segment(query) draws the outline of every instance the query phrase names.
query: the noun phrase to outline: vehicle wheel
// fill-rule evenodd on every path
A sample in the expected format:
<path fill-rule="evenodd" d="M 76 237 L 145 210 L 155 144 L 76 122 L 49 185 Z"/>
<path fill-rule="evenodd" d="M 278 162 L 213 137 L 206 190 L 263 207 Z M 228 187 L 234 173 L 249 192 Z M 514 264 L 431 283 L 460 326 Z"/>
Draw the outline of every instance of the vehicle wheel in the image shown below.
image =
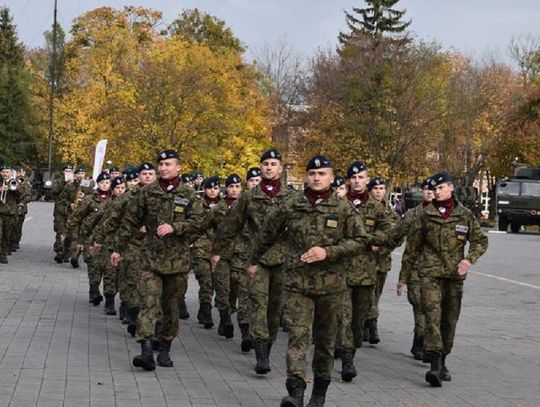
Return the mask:
<path fill-rule="evenodd" d="M 521 225 L 518 223 L 516 223 L 512 222 L 510 226 L 512 234 L 513 233 L 519 233 Z"/>
<path fill-rule="evenodd" d="M 498 230 L 500 231 L 504 231 L 506 232 L 508 228 L 508 220 L 504 217 L 499 217 L 498 222 Z"/>

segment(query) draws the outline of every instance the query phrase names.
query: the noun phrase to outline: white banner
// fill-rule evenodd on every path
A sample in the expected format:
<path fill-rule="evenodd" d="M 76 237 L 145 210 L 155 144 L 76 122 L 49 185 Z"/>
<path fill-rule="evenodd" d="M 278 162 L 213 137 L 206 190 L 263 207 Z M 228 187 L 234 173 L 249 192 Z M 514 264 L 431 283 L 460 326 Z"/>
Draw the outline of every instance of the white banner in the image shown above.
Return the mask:
<path fill-rule="evenodd" d="M 107 142 L 106 138 L 98 142 L 96 146 L 94 163 L 93 170 L 93 178 L 95 182 L 97 178 L 101 172 L 106 152 Z"/>

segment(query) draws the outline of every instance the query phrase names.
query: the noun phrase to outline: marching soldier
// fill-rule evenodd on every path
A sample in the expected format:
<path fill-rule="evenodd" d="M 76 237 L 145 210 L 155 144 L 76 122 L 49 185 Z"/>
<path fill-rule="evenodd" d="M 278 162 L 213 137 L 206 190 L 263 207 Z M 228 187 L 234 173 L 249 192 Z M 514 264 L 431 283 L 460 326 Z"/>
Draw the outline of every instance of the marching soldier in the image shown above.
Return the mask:
<path fill-rule="evenodd" d="M 54 201 L 53 218 L 53 227 L 56 235 L 55 236 L 54 250 L 56 254 L 54 260 L 58 263 L 63 263 L 66 251 L 64 243 L 61 238 L 62 235 L 66 236 L 66 226 L 68 215 L 68 209 L 63 198 L 63 192 L 66 185 L 74 180 L 73 173 L 73 166 L 70 164 L 65 164 L 62 169 L 62 174 L 53 180 L 52 195 Z"/>
<path fill-rule="evenodd" d="M 25 218 L 28 211 L 28 204 L 32 197 L 32 185 L 27 181 L 24 170 L 20 167 L 14 167 L 15 174 L 17 182 L 17 188 L 20 192 L 20 200 L 17 207 L 12 237 L 11 250 L 14 252 L 20 248 L 20 243 L 22 236 L 22 230 Z"/>
<path fill-rule="evenodd" d="M 423 355 L 424 317 L 421 306 L 421 300 L 420 282 L 418 274 L 419 258 L 415 257 L 414 247 L 418 247 L 418 243 L 411 241 L 418 238 L 417 234 L 412 233 L 407 239 L 405 249 L 403 253 L 400 272 L 396 290 L 398 297 L 402 295 L 406 285 L 407 293 L 407 299 L 413 308 L 414 322 L 414 337 L 411 352 L 416 360 L 423 360 Z M 430 204 L 434 197 L 433 192 L 429 186 L 430 179 L 428 178 L 421 183 L 422 193 L 422 202 L 414 208 L 408 211 L 405 215 L 407 217 L 419 218 L 426 207 Z"/>
<path fill-rule="evenodd" d="M 261 169 L 258 167 L 252 167 L 248 169 L 246 177 L 246 184 L 247 190 L 250 190 L 256 187 L 260 183 L 262 179 L 261 174 Z"/>
<path fill-rule="evenodd" d="M 453 197 L 454 185 L 451 177 L 444 171 L 430 177 L 430 187 L 434 192 L 435 199 L 425 208 L 418 219 L 407 217 L 388 233 L 369 237 L 372 244 L 389 243 L 393 246 L 397 246 L 403 237 L 412 233 L 416 235 L 408 242 L 412 257 L 417 258 L 418 273 L 420 280 L 421 300 L 425 320 L 424 343 L 424 353 L 431 366 L 425 377 L 426 381 L 436 387 L 440 387 L 443 381 L 451 381 L 451 376 L 446 365 L 446 359 L 452 350 L 456 327 L 460 312 L 464 281 L 470 268 L 488 248 L 488 240 L 473 213 Z M 468 252 L 464 251 L 468 242 Z"/>
<path fill-rule="evenodd" d="M 367 341 L 371 344 L 376 344 L 380 342 L 377 323 L 379 315 L 379 302 L 386 280 L 388 273 L 391 269 L 391 255 L 392 249 L 386 246 L 382 246 L 374 253 L 377 264 L 377 278 L 374 302 L 368 314 L 365 324 L 367 335 Z M 368 184 L 368 190 L 374 200 L 378 202 L 388 220 L 391 225 L 395 225 L 399 221 L 400 217 L 391 207 L 386 201 L 386 187 L 385 180 L 380 177 L 373 177 Z"/>
<path fill-rule="evenodd" d="M 148 370 L 155 370 L 155 363 L 151 341 L 154 335 L 158 315 L 162 313 L 162 327 L 157 362 L 160 366 L 173 367 L 169 354 L 171 343 L 178 332 L 178 318 L 179 300 L 186 292 L 189 267 L 189 246 L 195 238 L 190 233 L 196 230 L 203 217 L 202 210 L 199 214 L 193 210 L 194 189 L 182 184 L 179 177 L 180 167 L 178 154 L 172 150 L 165 150 L 158 155 L 158 168 L 159 176 L 158 181 L 142 188 L 136 201 L 127 207 L 118 233 L 117 248 L 120 253 L 124 251 L 132 236 L 144 226 L 146 232 L 141 257 L 142 261 L 140 281 L 141 299 L 141 307 L 137 324 L 136 339 L 141 345 L 141 354 L 133 358 L 133 365 Z M 113 265 L 118 266 L 120 258 L 115 252 L 111 258 Z"/>
<path fill-rule="evenodd" d="M 213 279 L 210 262 L 212 242 L 214 231 L 212 228 L 207 228 L 205 233 L 191 246 L 191 262 L 194 273 L 199 285 L 199 290 L 198 294 L 199 302 L 199 310 L 197 314 L 198 322 L 203 325 L 205 329 L 211 329 L 214 325 L 212 318 L 212 300 L 214 293 L 214 288 Z M 194 206 L 203 211 L 207 218 L 213 209 L 221 202 L 219 177 L 213 176 L 204 180 L 201 186 L 203 191 L 203 197 L 195 201 Z"/>
<path fill-rule="evenodd" d="M 19 189 L 10 187 L 10 183 L 14 180 L 12 168 L 6 164 L 1 164 L 0 167 L 0 247 L 0 263 L 4 264 L 8 263 L 7 255 L 11 254 L 11 238 L 13 229 L 17 226 L 15 224 L 18 205 L 21 198 L 21 193 Z"/>
<path fill-rule="evenodd" d="M 332 184 L 332 186 L 336 192 L 339 197 L 342 198 L 346 196 L 348 191 L 347 188 L 346 180 L 342 177 L 335 177 L 334 181 Z"/>
<path fill-rule="evenodd" d="M 246 225 L 248 227 L 251 241 L 257 238 L 262 228 L 265 219 L 280 209 L 292 193 L 281 182 L 281 176 L 283 169 L 281 155 L 276 149 L 271 149 L 262 154 L 260 161 L 262 173 L 262 179 L 259 185 L 243 194 L 220 227 L 219 238 L 214 241 L 212 263 L 214 269 L 219 260 L 219 253 L 231 244 L 238 234 L 242 233 Z M 249 287 L 251 306 L 250 335 L 254 342 L 257 363 L 254 370 L 258 374 L 266 374 L 270 371 L 269 356 L 272 345 L 276 338 L 279 328 L 281 312 L 283 279 L 283 264 L 287 249 L 282 239 L 260 260 L 256 275 Z"/>
<path fill-rule="evenodd" d="M 367 245 L 363 247 L 361 251 L 350 258 L 346 265 L 347 269 L 347 277 L 348 295 L 343 296 L 342 316 L 338 330 L 337 349 L 342 362 L 341 377 L 346 382 L 350 382 L 357 374 L 354 364 L 355 348 L 361 348 L 364 334 L 363 326 L 369 311 L 374 303 L 375 287 L 377 280 L 377 265 L 374 254 L 380 247 Z M 349 191 L 346 196 L 349 203 L 355 210 L 367 233 L 387 230 L 390 226 L 382 208 L 369 194 L 367 188 L 369 181 L 367 165 L 360 161 L 356 161 L 349 166 L 347 174 L 347 180 Z"/>
<path fill-rule="evenodd" d="M 91 238 L 91 234 L 100 216 L 100 212 L 110 198 L 110 187 L 111 183 L 109 174 L 105 172 L 101 172 L 97 178 L 97 189 L 92 195 L 86 196 L 82 202 L 78 204 L 73 215 L 69 218 L 67 226 L 67 235 L 75 237 L 77 255 L 82 251 L 84 260 L 87 265 L 88 278 L 89 282 L 89 301 L 95 306 L 99 305 L 103 299 L 99 288 L 102 278 L 102 269 L 96 265 L 93 257 L 89 250 L 92 243 Z"/>
<path fill-rule="evenodd" d="M 307 163 L 306 174 L 307 187 L 304 193 L 297 193 L 279 209 L 266 218 L 262 232 L 258 234 L 248 270 L 248 278 L 256 277 L 258 265 L 264 254 L 278 239 L 287 239 L 288 247 L 284 299 L 283 318 L 289 333 L 287 356 L 287 378 L 286 385 L 289 395 L 282 400 L 281 407 L 302 407 L 307 376 L 306 371 L 307 357 L 312 341 L 315 345 L 313 361 L 314 381 L 312 396 L 307 406 L 312 407 L 323 406 L 332 371 L 338 312 L 346 286 L 343 268 L 347 258 L 359 252 L 365 244 L 365 231 L 355 215 L 354 210 L 346 201 L 340 199 L 332 189 L 333 173 L 330 161 L 322 156 L 315 156 Z"/>

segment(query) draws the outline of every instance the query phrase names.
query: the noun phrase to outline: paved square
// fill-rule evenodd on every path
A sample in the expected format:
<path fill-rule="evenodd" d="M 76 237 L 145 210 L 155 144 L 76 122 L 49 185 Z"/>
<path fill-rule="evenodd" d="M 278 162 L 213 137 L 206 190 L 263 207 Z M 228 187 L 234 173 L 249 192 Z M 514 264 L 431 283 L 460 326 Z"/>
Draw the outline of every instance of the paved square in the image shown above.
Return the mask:
<path fill-rule="evenodd" d="M 154 372 L 145 372 L 132 368 L 130 359 L 140 351 L 138 345 L 122 328 L 118 318 L 104 315 L 102 306 L 96 307 L 88 304 L 88 287 L 85 265 L 75 271 L 69 264 L 59 265 L 53 262 L 52 203 L 32 203 L 24 230 L 21 250 L 9 257 L 9 265 L 0 265 L 0 406 L 22 407 L 27 406 L 105 406 L 205 406 L 234 407 L 278 406 L 285 392 L 285 363 L 286 335 L 282 332 L 271 356 L 272 373 L 260 378 L 253 372 L 254 354 L 242 355 L 239 337 L 229 340 L 217 336 L 216 329 L 204 330 L 195 320 L 197 309 L 197 283 L 191 275 L 186 299 L 192 318 L 181 324 L 179 337 L 172 343 L 171 356 L 175 364 L 173 369 L 159 368 Z M 454 379 L 440 388 L 432 388 L 423 381 L 428 366 L 412 359 L 409 350 L 412 339 L 412 311 L 405 297 L 396 297 L 394 291 L 402 248 L 395 250 L 393 267 L 381 300 L 380 332 L 382 342 L 376 346 L 367 346 L 356 353 L 356 365 L 360 375 L 351 383 L 339 383 L 339 360 L 336 365 L 326 404 L 330 407 L 365 406 L 540 406 L 540 239 L 538 235 L 489 234 L 490 247 L 466 282 L 462 313 L 458 326 L 454 351 L 447 362 Z"/>

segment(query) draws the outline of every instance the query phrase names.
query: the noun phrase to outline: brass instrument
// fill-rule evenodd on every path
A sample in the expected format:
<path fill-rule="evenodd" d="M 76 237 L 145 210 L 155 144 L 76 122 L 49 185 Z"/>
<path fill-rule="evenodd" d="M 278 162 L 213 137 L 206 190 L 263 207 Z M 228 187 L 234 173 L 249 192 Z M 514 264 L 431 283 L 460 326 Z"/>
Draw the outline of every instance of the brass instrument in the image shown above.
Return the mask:
<path fill-rule="evenodd" d="M 7 195 L 9 191 L 15 191 L 17 190 L 19 185 L 19 181 L 15 178 L 12 178 L 8 179 L 3 179 L 2 186 L 0 192 L 0 203 L 5 204 L 7 199 Z"/>

